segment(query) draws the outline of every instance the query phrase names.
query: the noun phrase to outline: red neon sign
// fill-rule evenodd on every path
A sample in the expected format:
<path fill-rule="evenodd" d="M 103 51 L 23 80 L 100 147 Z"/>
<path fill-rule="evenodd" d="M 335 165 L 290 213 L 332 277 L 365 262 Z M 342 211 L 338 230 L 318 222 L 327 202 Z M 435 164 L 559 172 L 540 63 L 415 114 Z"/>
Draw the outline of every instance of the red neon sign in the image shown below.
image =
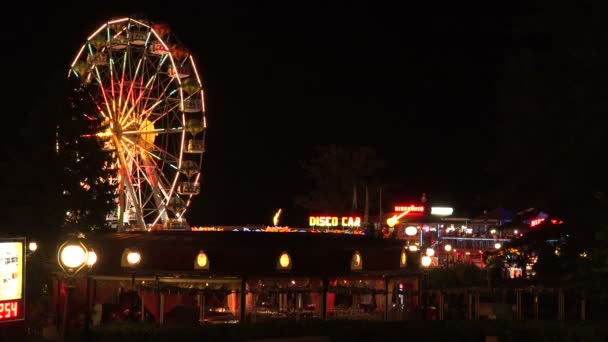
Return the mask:
<path fill-rule="evenodd" d="M 395 211 L 398 212 L 418 213 L 423 213 L 425 208 L 424 206 L 410 205 L 408 206 L 395 206 Z"/>
<path fill-rule="evenodd" d="M 530 223 L 530 227 L 534 227 L 539 225 L 546 220 L 544 219 L 546 218 L 538 218 L 540 219 L 531 220 Z"/>
<path fill-rule="evenodd" d="M 0 321 L 22 319 L 21 314 L 21 301 L 8 301 L 4 302 L 0 302 Z"/>

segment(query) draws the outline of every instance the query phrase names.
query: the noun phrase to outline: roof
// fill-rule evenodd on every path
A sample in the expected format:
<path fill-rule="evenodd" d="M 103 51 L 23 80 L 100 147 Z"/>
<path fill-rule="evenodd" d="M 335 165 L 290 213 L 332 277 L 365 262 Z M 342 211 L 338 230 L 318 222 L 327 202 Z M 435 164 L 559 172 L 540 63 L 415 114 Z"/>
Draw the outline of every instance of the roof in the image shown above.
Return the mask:
<path fill-rule="evenodd" d="M 136 270 L 137 275 L 165 275 L 170 274 L 188 276 L 279 276 L 285 273 L 276 269 L 277 261 L 281 253 L 286 250 L 292 261 L 292 268 L 288 275 L 315 276 L 344 276 L 358 271 L 350 271 L 351 259 L 355 251 L 360 251 L 363 263 L 362 273 L 403 273 L 399 266 L 403 242 L 396 240 L 377 239 L 361 236 L 337 234 L 238 232 L 233 231 L 221 232 L 163 231 L 159 232 L 129 232 L 100 235 L 89 238 L 84 242 L 95 250 L 99 258 L 91 273 L 93 275 L 128 275 L 129 270 L 121 266 L 121 255 L 126 248 L 136 248 L 141 254 L 141 261 Z M 208 258 L 210 270 L 194 270 L 194 262 L 200 250 L 204 251 Z M 410 265 L 405 271 L 411 273 L 418 265 Z M 408 260 L 414 260 L 413 256 Z"/>
<path fill-rule="evenodd" d="M 489 221 L 494 220 L 504 222 L 509 222 L 513 220 L 513 212 L 502 207 L 498 207 L 477 217 L 473 219 L 473 222 L 485 221 Z"/>

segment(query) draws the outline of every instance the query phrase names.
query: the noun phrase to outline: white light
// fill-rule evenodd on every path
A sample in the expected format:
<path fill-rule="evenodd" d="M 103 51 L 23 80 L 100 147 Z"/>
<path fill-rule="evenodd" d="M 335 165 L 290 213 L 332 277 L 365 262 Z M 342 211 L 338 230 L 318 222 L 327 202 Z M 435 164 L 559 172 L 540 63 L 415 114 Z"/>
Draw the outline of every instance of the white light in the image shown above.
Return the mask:
<path fill-rule="evenodd" d="M 496 233 L 496 229 L 491 229 L 490 232 L 491 234 L 495 234 Z"/>
<path fill-rule="evenodd" d="M 431 257 L 429 256 L 423 256 L 421 259 L 421 263 L 423 267 L 429 267 L 431 264 Z"/>
<path fill-rule="evenodd" d="M 28 249 L 32 252 L 35 252 L 36 251 L 38 247 L 36 242 L 30 242 L 28 245 Z"/>
<path fill-rule="evenodd" d="M 89 250 L 87 261 L 87 266 L 91 267 L 95 264 L 97 260 L 97 256 L 95 252 L 91 250 L 90 252 Z"/>
<path fill-rule="evenodd" d="M 411 252 L 416 252 L 418 249 L 419 248 L 415 245 L 411 245 L 408 247 Z"/>
<path fill-rule="evenodd" d="M 452 215 L 453 212 L 453 208 L 447 207 L 431 207 L 431 215 L 446 216 Z"/>
<path fill-rule="evenodd" d="M 82 246 L 78 245 L 68 245 L 61 250 L 60 259 L 63 265 L 69 268 L 77 268 L 83 265 L 86 261 L 86 251 Z"/>
<path fill-rule="evenodd" d="M 513 231 L 515 232 L 513 233 L 518 234 L 518 230 L 517 229 Z"/>
<path fill-rule="evenodd" d="M 496 249 L 500 249 L 502 247 L 501 243 L 498 242 L 494 244 L 494 248 Z"/>
<path fill-rule="evenodd" d="M 452 250 L 452 246 L 450 244 L 446 244 L 444 247 L 444 248 L 446 252 L 450 252 Z"/>
<path fill-rule="evenodd" d="M 430 248 L 427 248 L 425 254 L 430 257 L 434 256 L 435 252 L 434 249 Z"/>
<path fill-rule="evenodd" d="M 141 257 L 140 253 L 136 252 L 129 252 L 127 255 L 127 260 L 128 264 L 132 266 L 136 265 L 141 261 Z"/>
<path fill-rule="evenodd" d="M 417 234 L 418 230 L 416 227 L 412 226 L 408 226 L 405 230 L 406 235 L 411 236 L 413 236 Z"/>

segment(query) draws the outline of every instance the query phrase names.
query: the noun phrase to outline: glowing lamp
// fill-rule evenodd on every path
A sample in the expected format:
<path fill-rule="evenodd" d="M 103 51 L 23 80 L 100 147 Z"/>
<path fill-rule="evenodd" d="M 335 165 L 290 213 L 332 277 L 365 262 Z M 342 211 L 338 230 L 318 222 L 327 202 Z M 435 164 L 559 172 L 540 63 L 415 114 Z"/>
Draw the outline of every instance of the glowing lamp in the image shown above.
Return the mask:
<path fill-rule="evenodd" d="M 290 256 L 287 252 L 283 251 L 279 257 L 277 264 L 277 269 L 280 270 L 291 270 L 292 264 Z"/>
<path fill-rule="evenodd" d="M 209 261 L 207 256 L 205 252 L 201 250 L 197 255 L 195 262 L 195 269 L 208 269 L 209 267 Z"/>
<path fill-rule="evenodd" d="M 362 259 L 361 255 L 359 251 L 355 251 L 352 257 L 351 262 L 351 270 L 361 270 L 362 268 Z"/>
<path fill-rule="evenodd" d="M 430 266 L 432 261 L 431 262 L 431 257 L 426 255 L 421 258 L 421 265 L 426 268 Z"/>
<path fill-rule="evenodd" d="M 418 251 L 418 247 L 415 245 L 411 245 L 408 247 L 411 252 L 415 252 Z"/>
<path fill-rule="evenodd" d="M 407 236 L 413 236 L 417 234 L 418 230 L 416 227 L 412 226 L 408 226 L 405 230 L 405 232 Z"/>
<path fill-rule="evenodd" d="M 433 248 L 427 248 L 425 252 L 426 256 L 431 257 L 435 255 L 435 252 Z"/>
<path fill-rule="evenodd" d="M 444 250 L 447 252 L 451 252 L 452 250 L 452 246 L 450 244 L 446 244 L 444 247 Z"/>
<path fill-rule="evenodd" d="M 96 252 L 95 252 L 92 250 L 91 249 L 88 253 L 87 263 L 86 263 L 88 267 L 92 267 L 96 262 L 97 261 L 97 257 Z"/>
<path fill-rule="evenodd" d="M 28 244 L 28 248 L 31 252 L 35 252 L 38 248 L 38 247 L 37 243 L 32 241 Z"/>
<path fill-rule="evenodd" d="M 78 244 L 70 244 L 63 247 L 60 252 L 60 260 L 61 264 L 70 269 L 76 269 L 82 266 L 86 263 L 87 259 L 87 251 L 82 245 Z"/>
<path fill-rule="evenodd" d="M 494 248 L 498 250 L 499 249 L 502 247 L 501 243 L 498 242 L 494 244 Z"/>
<path fill-rule="evenodd" d="M 141 259 L 141 254 L 138 252 L 136 252 L 132 251 L 127 254 L 127 261 L 130 266 L 134 266 L 140 263 Z"/>

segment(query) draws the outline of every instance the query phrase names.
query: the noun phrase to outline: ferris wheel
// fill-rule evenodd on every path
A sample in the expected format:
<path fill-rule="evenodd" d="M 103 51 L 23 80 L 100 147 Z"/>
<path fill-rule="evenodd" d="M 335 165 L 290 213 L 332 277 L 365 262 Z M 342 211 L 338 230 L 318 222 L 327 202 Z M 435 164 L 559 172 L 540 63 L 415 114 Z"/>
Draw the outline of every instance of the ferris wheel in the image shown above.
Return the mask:
<path fill-rule="evenodd" d="M 179 42 L 166 24 L 126 18 L 106 22 L 89 36 L 74 59 L 68 73 L 68 77 L 77 80 L 93 101 L 97 110 L 96 119 L 102 120 L 104 129 L 95 134 L 106 141 L 104 147 L 111 153 L 112 161 L 107 167 L 116 171 L 116 177 L 106 180 L 116 186 L 116 210 L 108 219 L 116 224 L 118 229 L 149 229 L 161 224 L 168 229 L 182 229 L 187 227 L 184 215 L 193 196 L 200 193 L 200 172 L 205 145 L 206 122 L 202 84 L 192 56 Z"/>

